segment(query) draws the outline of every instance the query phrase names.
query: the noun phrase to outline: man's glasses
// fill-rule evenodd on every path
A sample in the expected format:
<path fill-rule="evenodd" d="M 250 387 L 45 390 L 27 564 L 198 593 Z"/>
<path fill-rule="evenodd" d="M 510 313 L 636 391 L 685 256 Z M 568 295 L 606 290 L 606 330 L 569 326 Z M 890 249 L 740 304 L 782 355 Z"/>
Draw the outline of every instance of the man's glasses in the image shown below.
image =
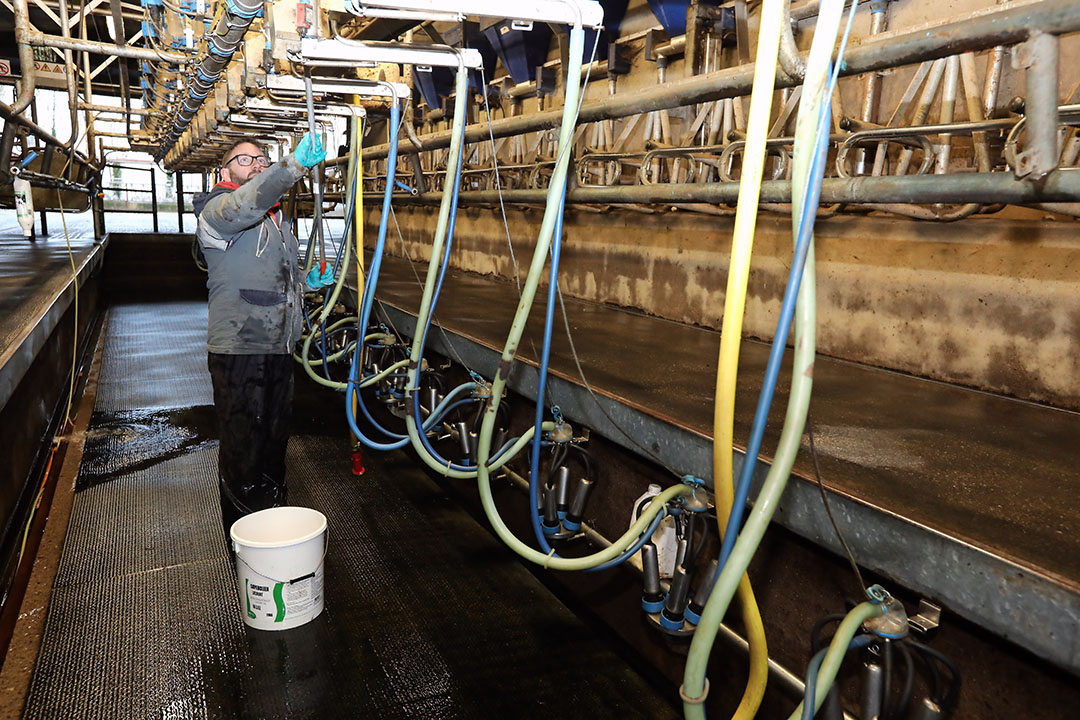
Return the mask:
<path fill-rule="evenodd" d="M 235 160 L 241 167 L 248 167 L 254 164 L 259 165 L 264 167 L 268 167 L 270 163 L 269 159 L 264 155 L 239 154 L 230 159 L 225 165 L 227 165 Z"/>

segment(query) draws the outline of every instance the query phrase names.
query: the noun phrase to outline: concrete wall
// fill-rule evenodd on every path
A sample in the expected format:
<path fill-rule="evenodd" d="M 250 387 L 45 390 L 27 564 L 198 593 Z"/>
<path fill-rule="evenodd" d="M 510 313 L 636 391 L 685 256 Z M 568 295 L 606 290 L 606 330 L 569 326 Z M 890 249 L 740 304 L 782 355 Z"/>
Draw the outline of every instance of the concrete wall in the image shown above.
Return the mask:
<path fill-rule="evenodd" d="M 842 216 L 818 221 L 819 350 L 827 355 L 1068 408 L 1080 409 L 1080 249 L 1075 223 L 975 218 L 956 224 L 937 224 L 890 217 Z M 599 213 L 575 208 L 568 212 L 561 277 L 565 292 L 583 299 L 623 306 L 681 322 L 716 328 L 721 324 L 733 220 L 684 212 L 640 213 L 624 209 Z M 755 243 L 745 324 L 746 335 L 771 340 L 791 258 L 790 219 L 763 213 Z M 458 212 L 453 267 L 509 280 L 514 272 L 499 208 L 468 208 Z M 428 259 L 435 208 L 399 207 L 396 212 L 408 254 L 414 259 Z M 539 209 L 506 208 L 516 259 L 523 272 L 529 263 L 542 214 Z M 374 240 L 378 212 L 369 210 L 367 238 Z M 390 253 L 402 256 L 402 245 L 391 225 Z"/>

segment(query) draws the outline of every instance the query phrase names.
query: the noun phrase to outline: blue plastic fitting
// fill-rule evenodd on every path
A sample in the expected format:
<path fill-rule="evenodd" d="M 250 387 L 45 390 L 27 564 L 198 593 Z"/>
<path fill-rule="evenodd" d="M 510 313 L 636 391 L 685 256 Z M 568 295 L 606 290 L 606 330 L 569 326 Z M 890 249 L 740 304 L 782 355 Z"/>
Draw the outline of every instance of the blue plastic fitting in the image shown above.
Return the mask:
<path fill-rule="evenodd" d="M 681 630 L 684 625 L 684 621 L 681 617 L 677 621 L 668 617 L 664 612 L 660 613 L 659 621 L 660 625 L 666 629 L 671 630 Z"/>
<path fill-rule="evenodd" d="M 658 613 L 663 609 L 664 601 L 663 596 L 658 600 L 650 600 L 643 596 L 642 601 L 642 607 L 645 612 L 652 614 Z"/>

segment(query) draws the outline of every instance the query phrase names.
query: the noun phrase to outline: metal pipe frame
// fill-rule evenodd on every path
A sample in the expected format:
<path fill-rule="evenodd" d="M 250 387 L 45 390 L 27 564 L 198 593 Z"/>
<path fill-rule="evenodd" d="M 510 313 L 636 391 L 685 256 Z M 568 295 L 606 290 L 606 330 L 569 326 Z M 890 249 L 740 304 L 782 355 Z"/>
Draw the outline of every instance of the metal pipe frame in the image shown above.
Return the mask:
<path fill-rule="evenodd" d="M 115 113 L 125 115 L 131 115 L 148 116 L 153 115 L 153 110 L 145 108 L 135 108 L 127 109 L 123 107 L 117 107 L 95 104 L 80 101 L 77 105 L 78 109 L 101 113 Z"/>
<path fill-rule="evenodd" d="M 177 65 L 184 65 L 192 59 L 187 54 L 128 45 L 121 46 L 114 43 L 107 43 L 82 39 L 70 39 L 59 36 L 49 35 L 36 30 L 29 30 L 26 36 L 28 44 L 32 46 L 47 47 L 119 57 L 157 62 L 164 61 Z M 25 4 L 25 0 L 15 0 L 21 2 Z"/>
<path fill-rule="evenodd" d="M 966 173 L 950 175 L 874 176 L 823 179 L 820 201 L 822 204 L 905 203 L 925 204 L 946 203 L 992 203 L 1029 204 L 1047 202 L 1074 202 L 1080 199 L 1080 169 L 1052 171 L 1038 184 L 1018 179 L 1008 173 Z M 728 204 L 737 202 L 739 182 L 606 186 L 581 186 L 568 189 L 566 201 L 571 204 L 662 204 L 693 203 Z M 465 191 L 459 193 L 459 204 L 486 204 L 499 205 L 500 201 L 517 204 L 543 204 L 546 198 L 547 189 L 493 191 Z M 775 180 L 762 182 L 760 203 L 792 203 L 791 181 Z M 404 195 L 394 197 L 399 203 L 438 204 L 442 197 L 440 192 L 427 192 L 418 196 Z"/>
<path fill-rule="evenodd" d="M 75 148 L 78 137 L 78 97 L 76 73 L 70 71 L 65 74 L 65 84 L 68 95 L 69 117 L 71 132 L 69 155 L 69 161 L 74 158 Z M 58 6 L 62 20 L 60 24 L 62 36 L 65 40 L 71 40 L 69 11 L 67 0 L 59 0 Z M 72 52 L 65 49 L 63 53 L 65 67 L 70 69 L 75 67 Z"/>
<path fill-rule="evenodd" d="M 382 81 L 366 81 L 355 79 L 322 77 L 312 79 L 312 92 L 358 95 L 369 98 L 389 98 L 406 99 L 411 97 L 412 89 L 405 83 Z M 267 90 L 298 93 L 298 97 L 303 98 L 305 91 L 304 81 L 300 78 L 291 75 L 275 74 L 267 78 Z"/>
<path fill-rule="evenodd" d="M 12 107 L 0 103 L 0 117 L 7 122 L 12 122 L 26 127 L 33 135 L 46 144 L 62 149 L 67 149 L 69 144 L 61 141 L 46 130 L 35 123 L 29 118 L 14 112 Z M 81 153 L 76 153 L 75 157 L 81 162 L 89 162 L 86 156 Z"/>
<path fill-rule="evenodd" d="M 36 82 L 36 70 L 34 64 L 32 44 L 30 37 L 32 30 L 29 19 L 29 10 L 27 0 L 13 0 L 13 6 L 15 30 L 15 36 L 22 76 L 18 95 L 15 102 L 10 108 L 11 113 L 20 114 L 30 105 L 34 97 Z"/>
<path fill-rule="evenodd" d="M 997 7 L 978 16 L 954 18 L 935 25 L 872 37 L 848 49 L 840 75 L 851 76 L 946 57 L 954 54 L 1021 42 L 1040 29 L 1057 34 L 1080 31 L 1080 4 L 1072 0 L 1043 0 L 1035 3 L 1015 2 Z M 578 123 L 586 123 L 745 95 L 750 92 L 754 74 L 752 63 L 667 83 L 636 92 L 582 103 Z M 499 138 L 558 127 L 561 122 L 561 108 L 493 121 L 467 126 L 465 142 L 487 141 L 490 135 Z M 449 147 L 450 134 L 448 130 L 419 137 L 424 151 Z M 365 149 L 365 159 L 378 159 L 386 156 L 391 148 L 384 144 Z M 415 150 L 410 140 L 399 141 L 397 151 L 403 154 Z M 778 88 L 795 86 L 794 81 L 780 77 L 775 84 Z"/>

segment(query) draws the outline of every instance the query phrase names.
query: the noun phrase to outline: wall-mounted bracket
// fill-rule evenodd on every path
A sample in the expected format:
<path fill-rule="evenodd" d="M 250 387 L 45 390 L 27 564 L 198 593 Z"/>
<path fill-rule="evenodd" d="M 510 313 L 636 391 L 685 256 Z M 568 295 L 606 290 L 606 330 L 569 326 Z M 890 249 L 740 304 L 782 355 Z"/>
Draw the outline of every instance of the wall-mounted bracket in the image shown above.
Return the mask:
<path fill-rule="evenodd" d="M 1059 43 L 1058 36 L 1036 31 L 1029 40 L 1017 46 L 1013 59 L 1014 68 L 1025 70 L 1026 95 L 1025 102 L 1025 115 L 1027 146 L 1024 152 L 1017 155 L 1014 172 L 1017 177 L 1038 180 L 1057 168 L 1060 157 L 1058 123 Z"/>

